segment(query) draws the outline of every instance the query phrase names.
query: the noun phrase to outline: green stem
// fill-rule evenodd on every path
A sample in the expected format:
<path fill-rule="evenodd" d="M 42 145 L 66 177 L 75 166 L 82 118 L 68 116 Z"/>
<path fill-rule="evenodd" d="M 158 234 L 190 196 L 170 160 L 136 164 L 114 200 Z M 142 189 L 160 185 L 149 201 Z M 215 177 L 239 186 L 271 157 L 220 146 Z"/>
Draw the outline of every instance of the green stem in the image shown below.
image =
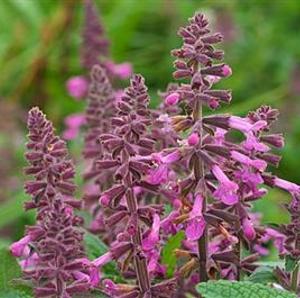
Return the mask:
<path fill-rule="evenodd" d="M 299 277 L 299 264 L 298 262 L 291 274 L 291 290 L 297 293 Z"/>

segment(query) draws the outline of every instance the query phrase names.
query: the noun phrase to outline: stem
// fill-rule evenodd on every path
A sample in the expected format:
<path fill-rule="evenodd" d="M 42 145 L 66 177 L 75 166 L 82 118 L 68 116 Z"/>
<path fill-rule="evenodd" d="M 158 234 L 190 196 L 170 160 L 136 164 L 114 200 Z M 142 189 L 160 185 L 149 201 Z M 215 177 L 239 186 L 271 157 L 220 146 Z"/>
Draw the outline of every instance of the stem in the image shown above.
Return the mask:
<path fill-rule="evenodd" d="M 241 245 L 240 236 L 238 239 L 238 243 L 236 245 L 236 252 L 239 260 L 238 263 L 236 270 L 237 268 L 237 281 L 240 281 L 241 275 Z"/>
<path fill-rule="evenodd" d="M 298 287 L 299 271 L 299 264 L 298 262 L 292 273 L 291 274 L 291 290 L 295 292 L 296 294 L 297 292 Z"/>
<path fill-rule="evenodd" d="M 206 226 L 203 234 L 198 241 L 199 263 L 199 267 L 200 281 L 204 282 L 208 281 L 207 268 L 207 241 L 208 237 L 207 228 Z M 194 170 L 195 177 L 196 181 L 196 186 L 202 179 L 202 186 L 203 202 L 203 206 L 202 213 L 206 213 L 206 204 L 207 206 L 205 189 L 204 174 L 204 164 L 202 159 L 199 160 L 199 164 L 195 165 Z M 193 113 L 193 115 L 200 123 L 199 133 L 200 139 L 200 148 L 202 145 L 203 134 L 202 119 L 202 104 L 199 104 L 199 102 L 196 102 Z"/>
<path fill-rule="evenodd" d="M 136 251 L 134 253 L 134 264 L 140 291 L 142 294 L 142 298 L 146 292 L 150 289 L 150 281 L 147 269 L 147 264 L 146 259 L 142 252 L 141 253 L 140 249 L 142 246 L 142 240 L 141 231 L 139 226 L 137 226 L 137 230 L 135 234 L 131 237 L 131 240 L 134 245 Z M 131 187 L 130 187 L 128 192 L 126 193 L 126 197 L 128 208 L 131 214 L 131 215 L 135 215 L 137 213 L 138 205 L 137 200 L 135 196 Z"/>

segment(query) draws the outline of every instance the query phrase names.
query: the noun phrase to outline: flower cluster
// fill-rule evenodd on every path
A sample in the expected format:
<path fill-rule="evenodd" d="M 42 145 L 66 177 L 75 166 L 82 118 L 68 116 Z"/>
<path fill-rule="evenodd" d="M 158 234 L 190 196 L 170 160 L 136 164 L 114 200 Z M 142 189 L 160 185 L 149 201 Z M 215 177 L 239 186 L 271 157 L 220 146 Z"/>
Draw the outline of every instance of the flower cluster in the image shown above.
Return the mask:
<path fill-rule="evenodd" d="M 276 268 L 277 277 L 283 287 L 299 294 L 300 228 L 300 186 L 273 175 L 269 170 L 279 164 L 281 157 L 271 151 L 285 146 L 282 134 L 271 132 L 273 123 L 278 119 L 278 111 L 268 106 L 263 106 L 243 117 L 226 114 L 215 114 L 211 112 L 224 104 L 229 104 L 232 97 L 230 90 L 215 89 L 216 83 L 232 74 L 231 68 L 222 62 L 224 53 L 214 46 L 223 40 L 221 34 L 211 34 L 206 18 L 199 12 L 189 20 L 189 24 L 178 31 L 184 44 L 171 52 L 175 59 L 173 77 L 184 82 L 169 85 L 166 91 L 159 93 L 163 101 L 157 109 L 149 109 L 150 98 L 143 77 L 136 74 L 132 76 L 129 87 L 120 92 L 114 90 L 111 83 L 114 76 L 125 78 L 124 69 L 105 59 L 99 59 L 100 54 L 107 57 L 107 42 L 98 36 L 104 31 L 99 24 L 91 0 L 86 2 L 85 42 L 89 45 L 84 53 L 84 64 L 91 72 L 88 89 L 78 77 L 76 82 L 69 82 L 75 97 L 88 92 L 86 115 L 77 115 L 76 121 L 68 119 L 77 133 L 82 122 L 87 124 L 83 153 L 86 168 L 84 176 L 86 182 L 84 198 L 85 208 L 92 213 L 93 219 L 89 228 L 91 232 L 100 235 L 109 248 L 108 252 L 91 261 L 86 258 L 82 246 L 83 233 L 79 228 L 83 220 L 74 214 L 74 208 L 80 208 L 81 203 L 73 198 L 75 187 L 73 182 L 74 168 L 67 156 L 66 144 L 54 132 L 52 125 L 36 107 L 30 111 L 28 120 L 29 136 L 27 159 L 30 165 L 24 172 L 34 178 L 25 185 L 26 192 L 34 199 L 25 208 L 37 208 L 37 226 L 27 228 L 26 236 L 11 246 L 12 253 L 18 258 L 26 276 L 35 282 L 37 297 L 70 297 L 75 293 L 87 291 L 96 287 L 110 297 L 143 298 L 188 297 L 195 294 L 195 283 L 215 279 L 240 280 L 241 276 L 251 274 L 256 268 L 259 257 L 268 254 L 268 242 L 272 240 L 280 255 L 294 264 L 289 272 L 280 268 Z M 291 193 L 292 201 L 287 207 L 291 215 L 291 223 L 277 227 L 265 227 L 260 224 L 260 216 L 252 212 L 252 204 L 266 195 L 268 190 L 265 186 L 278 188 Z M 161 256 L 162 249 L 170 237 L 180 233 L 185 238 L 174 251 L 178 264 L 173 277 L 169 277 Z M 111 279 L 101 279 L 99 273 L 110 261 L 116 261 L 122 275 L 128 283 L 120 284 Z M 242 140 L 237 140 L 230 132 L 239 132 Z M 69 132 L 68 138 L 73 138 L 76 134 Z M 209 115 L 203 115 L 209 109 Z"/>
<path fill-rule="evenodd" d="M 82 33 L 81 62 L 83 68 L 90 72 L 93 66 L 97 65 L 102 67 L 108 76 L 112 81 L 128 79 L 132 73 L 132 67 L 130 63 L 126 62 L 117 64 L 109 58 L 109 42 L 105 35 L 105 31 L 95 6 L 92 0 L 86 0 L 84 4 L 85 11 L 84 20 L 84 28 Z M 70 77 L 66 83 L 67 90 L 70 96 L 76 100 L 80 100 L 88 96 L 90 80 L 84 75 Z M 64 139 L 69 140 L 75 139 L 78 135 L 81 127 L 87 123 L 83 113 L 81 114 L 73 114 L 68 116 L 65 120 L 66 129 L 64 133 Z M 122 90 L 115 90 L 115 96 L 122 94 Z M 105 106 L 102 106 L 102 111 L 105 111 Z"/>
<path fill-rule="evenodd" d="M 30 165 L 25 170 L 25 174 L 34 176 L 34 180 L 25 183 L 25 190 L 32 197 L 32 201 L 25 203 L 26 209 L 36 208 L 37 216 L 36 226 L 27 227 L 26 234 L 22 239 L 11 245 L 11 251 L 13 255 L 19 258 L 19 262 L 26 277 L 34 282 L 36 297 L 71 297 L 75 293 L 88 291 L 92 287 L 97 284 L 98 274 L 96 269 L 85 257 L 82 244 L 83 234 L 79 228 L 82 223 L 82 219 L 74 214 L 74 208 L 80 208 L 81 202 L 73 199 L 75 186 L 72 180 L 75 174 L 73 165 L 67 157 L 67 151 L 65 142 L 55 135 L 52 125 L 38 108 L 34 108 L 29 112 L 28 121 L 28 127 L 29 131 L 26 157 Z"/>
<path fill-rule="evenodd" d="M 129 86 L 120 100 L 115 102 L 117 112 L 115 116 L 111 118 L 111 132 L 99 134 L 98 139 L 102 147 L 102 154 L 94 161 L 95 169 L 102 172 L 111 173 L 110 179 L 115 182 L 111 185 L 102 182 L 102 188 L 106 188 L 101 194 L 99 201 L 102 208 L 108 209 L 107 216 L 105 222 L 111 234 L 115 234 L 115 238 L 111 242 L 111 250 L 106 256 L 102 256 L 93 263 L 100 267 L 112 259 L 117 260 L 123 263 L 122 267 L 125 274 L 131 272 L 137 277 L 138 287 L 130 288 L 117 285 L 104 287 L 110 296 L 115 297 L 125 290 L 130 297 L 137 297 L 141 295 L 153 295 L 157 292 L 156 297 L 165 297 L 172 292 L 175 285 L 173 280 L 166 281 L 155 285 L 151 285 L 151 275 L 159 275 L 163 269 L 159 264 L 160 220 L 163 210 L 162 205 L 151 203 L 151 194 L 157 193 L 157 188 L 147 180 L 147 174 L 152 168 L 152 154 L 155 154 L 154 141 L 151 134 L 152 118 L 148 108 L 149 98 L 143 77 L 134 75 Z M 146 195 L 148 196 L 149 204 L 144 205 Z M 163 289 L 163 293 L 158 293 Z"/>

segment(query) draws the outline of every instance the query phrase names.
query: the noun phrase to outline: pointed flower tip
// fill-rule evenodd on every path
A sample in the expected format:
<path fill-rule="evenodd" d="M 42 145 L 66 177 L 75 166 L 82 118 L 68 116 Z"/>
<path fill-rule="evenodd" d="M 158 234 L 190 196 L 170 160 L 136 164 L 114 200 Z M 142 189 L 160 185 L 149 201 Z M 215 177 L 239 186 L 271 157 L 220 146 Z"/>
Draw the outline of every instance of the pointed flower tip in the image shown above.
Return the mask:
<path fill-rule="evenodd" d="M 168 106 L 176 105 L 178 102 L 180 98 L 180 97 L 179 93 L 175 92 L 170 94 L 165 98 L 165 104 L 170 105 Z"/>
<path fill-rule="evenodd" d="M 198 144 L 200 139 L 199 136 L 199 134 L 194 132 L 194 133 L 191 134 L 188 138 L 188 143 L 190 146 L 194 146 Z"/>
<path fill-rule="evenodd" d="M 231 67 L 225 64 L 222 68 L 222 73 L 224 77 L 228 77 L 232 75 L 232 69 L 230 68 Z"/>
<path fill-rule="evenodd" d="M 251 241 L 255 239 L 256 235 L 255 228 L 254 230 L 253 224 L 250 219 L 246 218 L 244 218 L 244 220 L 242 222 L 242 226 L 244 234 L 247 239 Z"/>
<path fill-rule="evenodd" d="M 99 202 L 101 205 L 106 207 L 109 206 L 110 198 L 108 195 L 104 195 L 100 197 Z"/>

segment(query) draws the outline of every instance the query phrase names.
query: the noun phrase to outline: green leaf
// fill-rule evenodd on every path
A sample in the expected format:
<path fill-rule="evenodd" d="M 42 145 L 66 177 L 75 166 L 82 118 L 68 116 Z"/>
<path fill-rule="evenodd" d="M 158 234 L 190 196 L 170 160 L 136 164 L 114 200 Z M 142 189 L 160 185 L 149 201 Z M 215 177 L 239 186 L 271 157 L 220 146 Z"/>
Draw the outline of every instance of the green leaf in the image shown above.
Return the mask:
<path fill-rule="evenodd" d="M 264 267 L 259 267 L 249 276 L 248 281 L 256 283 L 262 283 L 264 284 L 272 282 L 276 282 L 277 280 L 274 274 L 274 268 L 273 268 L 269 266 L 262 266 Z"/>
<path fill-rule="evenodd" d="M 87 255 L 90 260 L 94 260 L 108 251 L 107 247 L 97 236 L 92 234 L 89 232 L 85 231 L 84 240 L 84 244 Z"/>
<path fill-rule="evenodd" d="M 21 270 L 16 260 L 10 253 L 7 248 L 1 248 L 0 251 L 0 261 L 1 259 L 0 268 L 0 291 L 5 291 L 11 288 L 11 282 L 13 279 L 20 278 L 21 276 Z"/>
<path fill-rule="evenodd" d="M 174 276 L 173 275 L 176 264 L 176 257 L 174 254 L 174 250 L 180 247 L 181 243 L 184 238 L 184 233 L 183 231 L 179 231 L 176 235 L 170 237 L 167 242 L 163 250 L 162 255 L 162 263 L 166 265 L 167 267 L 167 273 L 168 277 Z"/>
<path fill-rule="evenodd" d="M 12 290 L 4 290 L 0 291 L 0 298 L 33 298 L 33 296 L 31 295 L 18 290 L 14 290 L 10 289 Z"/>
<path fill-rule="evenodd" d="M 3 227 L 8 224 L 18 219 L 20 216 L 24 214 L 23 204 L 26 200 L 27 199 L 23 192 L 24 191 L 17 193 L 13 199 L 7 200 L 7 202 L 3 203 L 0 210 L 0 227 Z M 32 215 L 35 212 L 30 212 L 28 213 Z"/>
<path fill-rule="evenodd" d="M 234 282 L 222 280 L 217 281 L 210 281 L 206 283 L 200 283 L 196 286 L 196 290 L 205 298 L 296 298 L 296 295 L 287 291 L 274 289 L 261 284 L 246 281 L 240 282 Z"/>
<path fill-rule="evenodd" d="M 285 270 L 288 272 L 292 272 L 297 264 L 298 262 L 299 261 L 295 259 L 288 255 L 285 258 Z"/>

